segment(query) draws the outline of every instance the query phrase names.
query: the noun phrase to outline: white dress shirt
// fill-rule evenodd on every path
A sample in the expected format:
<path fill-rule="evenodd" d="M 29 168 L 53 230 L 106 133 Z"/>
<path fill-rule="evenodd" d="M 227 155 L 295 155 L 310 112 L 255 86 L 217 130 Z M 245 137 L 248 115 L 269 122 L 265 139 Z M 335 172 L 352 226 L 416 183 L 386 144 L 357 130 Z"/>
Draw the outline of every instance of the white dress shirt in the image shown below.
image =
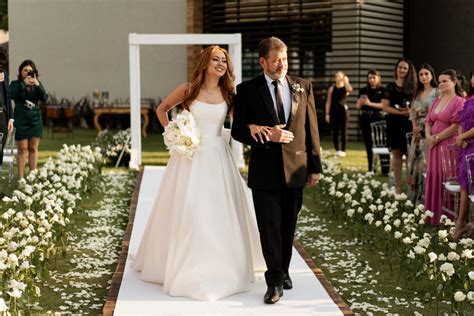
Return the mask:
<path fill-rule="evenodd" d="M 282 95 L 283 106 L 285 115 L 285 122 L 288 122 L 288 119 L 290 115 L 291 107 L 291 96 L 289 86 L 285 76 L 285 78 L 279 79 L 279 85 L 280 91 Z M 276 114 L 278 112 L 276 105 L 275 88 L 275 87 L 272 82 L 275 81 L 266 74 L 264 73 L 265 78 L 272 98 Z"/>

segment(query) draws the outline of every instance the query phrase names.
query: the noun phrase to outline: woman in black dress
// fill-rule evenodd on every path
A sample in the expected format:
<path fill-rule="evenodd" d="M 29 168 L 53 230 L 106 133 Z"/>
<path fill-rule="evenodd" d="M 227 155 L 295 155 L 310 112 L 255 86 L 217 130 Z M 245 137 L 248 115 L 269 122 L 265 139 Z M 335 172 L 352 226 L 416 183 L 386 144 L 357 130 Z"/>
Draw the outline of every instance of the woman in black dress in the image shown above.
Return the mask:
<path fill-rule="evenodd" d="M 349 78 L 341 71 L 338 71 L 335 75 L 335 84 L 328 89 L 325 110 L 326 113 L 325 118 L 326 122 L 331 125 L 335 150 L 335 157 L 346 157 L 347 130 L 348 116 L 348 109 L 346 103 L 347 96 L 351 93 L 353 89 L 349 82 Z M 339 149 L 339 134 L 341 134 L 341 152 Z"/>
<path fill-rule="evenodd" d="M 367 86 L 361 89 L 360 88 L 358 99 L 356 103 L 356 108 L 360 110 L 361 112 L 359 119 L 360 126 L 367 155 L 368 163 L 368 171 L 372 171 L 376 172 L 376 170 L 372 170 L 373 162 L 371 126 L 370 125 L 371 123 L 383 120 L 382 105 L 382 97 L 383 99 L 385 89 L 381 85 L 381 76 L 379 71 L 372 69 L 367 72 Z M 386 164 L 382 164 L 382 173 L 388 173 L 388 168 Z M 389 161 L 389 156 L 380 158 L 384 161 Z"/>
<path fill-rule="evenodd" d="M 395 180 L 395 188 L 397 193 L 401 193 L 401 182 L 402 156 L 407 154 L 407 143 L 406 134 L 412 131 L 412 125 L 409 120 L 410 110 L 410 105 L 414 97 L 417 85 L 417 78 L 416 71 L 411 61 L 405 58 L 400 58 L 395 66 L 395 81 L 387 84 L 382 102 L 384 112 L 386 112 L 387 128 L 387 142 L 392 154 L 392 158 L 391 162 Z"/>

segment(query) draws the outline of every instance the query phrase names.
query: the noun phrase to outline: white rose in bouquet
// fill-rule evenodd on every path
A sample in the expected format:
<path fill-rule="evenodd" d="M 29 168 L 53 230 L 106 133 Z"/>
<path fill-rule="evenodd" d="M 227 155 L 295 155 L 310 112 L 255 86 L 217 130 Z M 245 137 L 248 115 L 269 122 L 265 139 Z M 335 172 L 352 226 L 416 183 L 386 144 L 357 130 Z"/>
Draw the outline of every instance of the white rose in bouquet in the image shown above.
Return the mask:
<path fill-rule="evenodd" d="M 196 151 L 198 150 L 201 143 L 201 136 L 200 131 L 192 114 L 188 111 L 184 109 L 176 118 L 169 122 L 168 126 L 166 126 L 163 135 L 165 144 L 171 155 L 172 154 L 176 154 L 191 159 Z"/>

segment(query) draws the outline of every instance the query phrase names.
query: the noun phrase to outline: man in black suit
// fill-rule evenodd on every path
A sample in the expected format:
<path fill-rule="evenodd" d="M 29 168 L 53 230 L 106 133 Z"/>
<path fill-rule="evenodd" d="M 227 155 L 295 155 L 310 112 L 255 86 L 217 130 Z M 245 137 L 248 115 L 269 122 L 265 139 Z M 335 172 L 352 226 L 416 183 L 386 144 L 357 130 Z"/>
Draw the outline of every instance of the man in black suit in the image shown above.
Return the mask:
<path fill-rule="evenodd" d="M 271 304 L 278 302 L 283 293 L 283 289 L 292 289 L 292 282 L 288 273 L 292 252 L 297 216 L 302 205 L 304 185 L 313 186 L 318 182 L 321 171 L 320 146 L 315 106 L 311 81 L 287 75 L 288 64 L 287 55 L 287 47 L 284 42 L 274 36 L 261 41 L 259 45 L 259 62 L 264 71 L 262 75 L 238 85 L 234 105 L 234 117 L 231 135 L 237 140 L 251 146 L 251 155 L 249 164 L 248 185 L 252 190 L 254 203 L 262 248 L 267 267 L 265 277 L 268 288 L 264 298 L 264 303 Z"/>
<path fill-rule="evenodd" d="M 2 149 L 4 148 L 7 138 L 8 134 L 13 130 L 13 113 L 9 91 L 9 80 L 8 75 L 6 71 L 6 66 L 7 56 L 3 48 L 0 48 L 0 131 L 3 135 L 2 140 Z M 0 153 L 0 166 L 3 161 L 3 149 Z"/>

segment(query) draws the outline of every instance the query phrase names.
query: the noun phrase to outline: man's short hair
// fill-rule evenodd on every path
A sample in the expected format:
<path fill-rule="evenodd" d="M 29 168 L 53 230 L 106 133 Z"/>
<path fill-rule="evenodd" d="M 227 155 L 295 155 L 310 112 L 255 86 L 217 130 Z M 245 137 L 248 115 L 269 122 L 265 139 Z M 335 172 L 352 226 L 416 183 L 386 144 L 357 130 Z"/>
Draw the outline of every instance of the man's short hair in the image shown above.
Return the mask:
<path fill-rule="evenodd" d="M 278 51 L 283 50 L 287 50 L 288 48 L 284 42 L 278 38 L 273 36 L 272 37 L 266 38 L 260 41 L 258 47 L 259 53 L 259 57 L 267 58 L 271 50 L 275 50 Z"/>

